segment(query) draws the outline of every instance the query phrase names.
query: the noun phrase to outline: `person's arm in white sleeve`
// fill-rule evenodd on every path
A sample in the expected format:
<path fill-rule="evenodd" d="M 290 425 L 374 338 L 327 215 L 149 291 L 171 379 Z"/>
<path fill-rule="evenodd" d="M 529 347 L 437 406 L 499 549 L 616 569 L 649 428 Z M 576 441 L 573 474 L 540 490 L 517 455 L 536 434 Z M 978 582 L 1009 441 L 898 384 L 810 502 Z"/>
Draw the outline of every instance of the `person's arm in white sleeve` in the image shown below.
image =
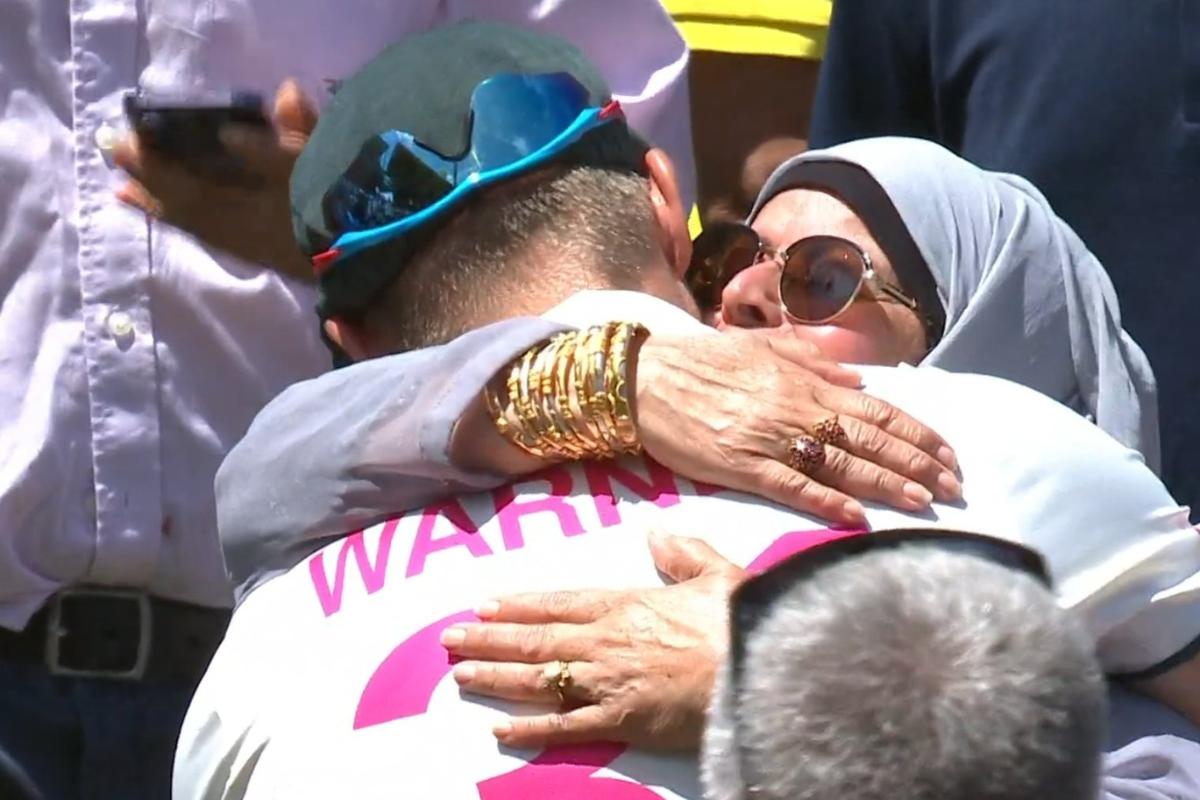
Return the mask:
<path fill-rule="evenodd" d="M 1188 508 L 1180 506 L 1141 458 L 1068 409 L 1024 388 L 995 382 L 990 395 L 999 408 L 1022 420 L 1022 436 L 1029 438 L 1029 450 L 1038 454 L 1021 473 L 1013 495 L 1032 510 L 1026 522 L 1026 539 L 1047 557 L 1062 604 L 1080 614 L 1097 643 L 1097 654 L 1106 674 L 1162 702 L 1200 725 L 1200 534 L 1188 521 Z"/>
<path fill-rule="evenodd" d="M 1105 756 L 1102 783 L 1101 800 L 1195 800 L 1200 797 L 1200 744 L 1176 736 L 1160 735 L 1141 738 Z"/>
<path fill-rule="evenodd" d="M 685 209 L 691 208 L 697 196 L 692 143 L 688 86 L 688 49 L 674 22 L 658 0 L 467 0 L 443 0 L 444 21 L 450 22 L 468 18 L 498 21 L 532 28 L 563 37 L 577 46 L 599 70 L 622 105 L 632 127 L 653 145 L 666 151 L 674 163 Z"/>

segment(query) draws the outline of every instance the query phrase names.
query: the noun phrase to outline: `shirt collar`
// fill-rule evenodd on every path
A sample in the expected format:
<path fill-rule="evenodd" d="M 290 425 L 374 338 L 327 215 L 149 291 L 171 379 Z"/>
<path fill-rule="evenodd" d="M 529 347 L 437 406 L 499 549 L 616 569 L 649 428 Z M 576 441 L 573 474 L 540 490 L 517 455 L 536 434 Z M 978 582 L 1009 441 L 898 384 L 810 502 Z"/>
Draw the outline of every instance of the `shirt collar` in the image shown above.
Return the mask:
<path fill-rule="evenodd" d="M 664 300 L 645 293 L 621 290 L 585 290 L 576 293 L 563 302 L 542 314 L 543 318 L 562 324 L 580 328 L 600 325 L 612 321 L 624 321 L 640 323 L 656 334 L 683 334 L 715 331 L 682 309 Z"/>

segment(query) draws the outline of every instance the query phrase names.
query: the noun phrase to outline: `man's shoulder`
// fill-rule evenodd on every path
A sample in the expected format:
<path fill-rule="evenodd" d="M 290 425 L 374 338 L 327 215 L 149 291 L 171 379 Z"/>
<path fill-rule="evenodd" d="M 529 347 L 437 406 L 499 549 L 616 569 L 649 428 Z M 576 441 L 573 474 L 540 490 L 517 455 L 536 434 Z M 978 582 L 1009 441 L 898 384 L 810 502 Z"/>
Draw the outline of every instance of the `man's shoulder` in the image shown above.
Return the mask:
<path fill-rule="evenodd" d="M 1125 485 L 1129 493 L 1161 506 L 1169 497 L 1140 454 L 1115 440 L 1085 416 L 1035 390 L 1007 380 L 986 375 L 950 372 L 928 367 L 896 369 L 864 368 L 865 391 L 890 403 L 937 431 L 957 451 L 966 486 L 987 484 L 995 495 L 1029 498 L 1022 487 L 1039 484 L 1067 495 L 1091 490 L 1096 483 Z"/>
<path fill-rule="evenodd" d="M 1084 417 L 1052 398 L 1026 386 L 1003 378 L 982 374 L 947 371 L 936 367 L 869 367 L 857 367 L 863 375 L 865 392 L 892 404 L 933 427 L 949 439 L 951 434 L 938 426 L 950 425 L 977 431 L 985 427 L 1018 429 L 1018 425 L 1065 427 L 1068 433 L 1075 431 L 1086 436 L 1108 438 Z"/>

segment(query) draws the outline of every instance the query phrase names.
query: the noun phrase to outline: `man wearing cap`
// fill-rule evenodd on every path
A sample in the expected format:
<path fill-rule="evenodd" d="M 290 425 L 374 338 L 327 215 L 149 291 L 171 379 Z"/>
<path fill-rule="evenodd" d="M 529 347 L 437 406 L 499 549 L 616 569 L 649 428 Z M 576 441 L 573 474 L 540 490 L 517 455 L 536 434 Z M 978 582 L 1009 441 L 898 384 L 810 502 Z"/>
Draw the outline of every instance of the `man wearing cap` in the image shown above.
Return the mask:
<path fill-rule="evenodd" d="M 652 587 L 661 582 L 641 534 L 651 524 L 696 531 L 738 565 L 759 568 L 790 552 L 851 534 L 741 495 L 686 481 L 649 460 L 630 458 L 555 467 L 489 493 L 446 499 L 334 541 L 248 594 L 192 705 L 176 755 L 177 797 L 309 796 L 570 797 L 698 797 L 695 759 L 612 744 L 540 751 L 495 749 L 521 740 L 513 704 L 484 705 L 459 696 L 442 645 L 470 656 L 474 614 L 494 614 L 482 601 L 514 592 L 587 587 Z M 507 441 L 513 458 L 524 463 L 571 452 L 598 457 L 637 452 L 641 442 L 629 408 L 630 370 L 645 332 L 631 318 L 663 335 L 704 331 L 680 279 L 683 209 L 666 160 L 634 141 L 605 94 L 532 61 L 520 35 L 496 27 L 488 39 L 505 57 L 489 70 L 485 53 L 468 85 L 405 86 L 392 65 L 417 58 L 462 79 L 450 60 L 465 58 L 452 37 L 403 42 L 346 82 L 297 167 L 293 187 L 301 242 L 322 267 L 328 296 L 375 295 L 372 306 L 354 317 L 332 315 L 326 332 L 359 360 L 440 340 L 449 333 L 524 311 L 582 330 L 536 346 L 497 382 L 485 373 L 477 385 L 497 423 L 472 431 L 481 449 Z M 1042 550 L 1063 603 L 1080 611 L 1090 640 L 1108 670 L 1136 669 L 1168 659 L 1193 638 L 1200 542 L 1152 474 L 1075 414 L 1026 389 L 992 378 L 875 368 L 863 372 L 871 391 L 944 424 L 947 435 L 970 445 L 958 460 L 978 490 L 963 505 L 937 504 L 921 524 L 944 530 L 983 529 Z M 578 651 L 553 662 L 517 665 L 492 681 L 508 699 L 567 708 L 557 724 L 567 726 L 605 714 L 591 664 L 601 653 Z M 697 574 L 716 557 L 706 544 L 669 539 L 654 542 L 657 559 L 676 580 L 697 576 L 711 583 L 711 621 L 719 617 L 733 572 Z M 464 157 L 449 159 L 423 147 L 442 118 L 472 121 Z M 715 656 L 722 648 L 719 624 L 677 639 L 674 646 Z M 1029 702 L 1023 729 L 1074 732 L 1050 720 L 1060 709 Z M 866 521 L 874 531 L 911 524 L 913 515 L 871 506 Z M 1085 747 L 1068 767 L 1094 789 L 1096 752 Z M 977 426 L 978 411 L 994 405 L 1021 426 Z M 365 109 L 391 106 L 388 130 L 363 130 Z M 362 134 L 358 153 L 332 162 L 349 130 Z M 1068 509 L 1066 499 L 1102 482 L 1104 496 Z M 634 744 L 686 747 L 643 729 Z M 354 413 L 353 378 L 342 381 L 341 413 Z M 239 541 L 230 562 L 253 563 L 249 542 Z M 1127 520 L 1152 520 L 1133 542 Z M 1023 687 L 1043 685 L 1035 659 Z M 705 676 L 677 675 L 681 692 Z M 577 62 L 567 50 L 558 62 L 573 74 Z M 580 393 L 587 384 L 606 387 L 597 397 Z M 522 111 L 516 120 L 491 108 Z M 296 558 L 302 546 L 276 550 Z M 460 664 L 455 680 L 472 679 Z"/>
<path fill-rule="evenodd" d="M 327 369 L 330 359 L 309 319 L 314 298 L 309 263 L 295 255 L 287 197 L 289 169 L 331 87 L 396 38 L 465 18 L 497 19 L 568 35 L 593 56 L 639 128 L 675 155 L 686 174 L 690 158 L 685 45 L 657 0 L 421 0 L 354 2 L 339 0 L 82 0 L 73 3 L 17 0 L 0 9 L 0 491 L 0 797 L 36 793 L 55 799 L 80 797 L 160 800 L 168 794 L 172 745 L 188 700 L 227 624 L 232 598 L 217 543 L 212 484 L 218 464 L 260 407 L 287 385 Z M 139 90 L 187 104 L 211 102 L 211 94 L 247 90 L 269 96 L 290 75 L 267 129 L 227 129 L 221 142 L 242 157 L 253 189 L 199 179 L 183 162 L 122 145 L 113 158 L 138 178 L 136 187 L 106 159 L 118 136 L 125 94 Z M 137 202 L 153 214 L 124 206 L 118 199 Z"/>

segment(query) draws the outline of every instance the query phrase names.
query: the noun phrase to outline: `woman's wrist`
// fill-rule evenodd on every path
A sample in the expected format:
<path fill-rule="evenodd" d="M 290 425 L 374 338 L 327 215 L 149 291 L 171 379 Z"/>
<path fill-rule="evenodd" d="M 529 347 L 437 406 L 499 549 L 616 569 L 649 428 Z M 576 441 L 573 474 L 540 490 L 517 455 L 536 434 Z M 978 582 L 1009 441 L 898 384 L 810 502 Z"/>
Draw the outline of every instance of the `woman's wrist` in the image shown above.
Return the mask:
<path fill-rule="evenodd" d="M 496 430 L 508 441 L 531 456 L 546 460 L 602 459 L 640 452 L 641 445 L 633 415 L 631 374 L 636 360 L 636 348 L 647 332 L 640 325 L 614 322 L 581 331 L 566 332 L 529 350 L 505 369 L 484 391 L 484 400 Z"/>
<path fill-rule="evenodd" d="M 451 435 L 449 453 L 451 464 L 464 472 L 515 477 L 533 472 L 556 463 L 552 459 L 536 457 L 517 447 L 497 431 L 482 394 L 467 407 L 455 426 Z"/>
<path fill-rule="evenodd" d="M 635 387 L 638 355 L 648 333 L 641 325 L 615 322 L 580 331 L 566 332 L 534 346 L 500 370 L 457 422 L 450 441 L 450 460 L 456 467 L 469 471 L 513 476 L 528 473 L 560 461 L 610 457 L 641 451 L 637 429 Z"/>

